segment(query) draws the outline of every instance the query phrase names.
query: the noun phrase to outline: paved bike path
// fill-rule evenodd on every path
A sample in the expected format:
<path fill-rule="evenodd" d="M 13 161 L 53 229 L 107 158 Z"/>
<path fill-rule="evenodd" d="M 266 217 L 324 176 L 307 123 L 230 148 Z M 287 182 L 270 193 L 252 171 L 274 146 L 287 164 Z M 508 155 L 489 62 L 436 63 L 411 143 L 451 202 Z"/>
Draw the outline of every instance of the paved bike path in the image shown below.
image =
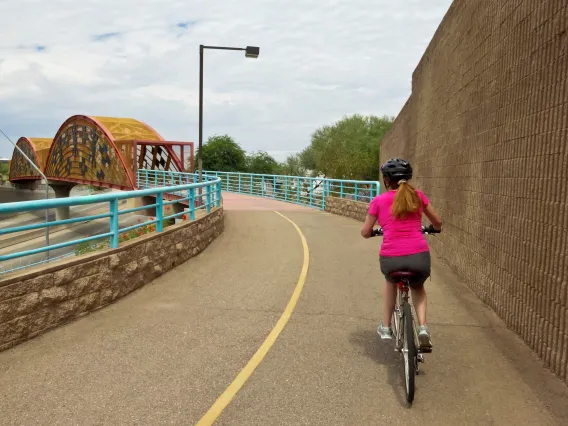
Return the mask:
<path fill-rule="evenodd" d="M 427 358 L 417 382 L 415 402 L 410 410 L 405 405 L 401 361 L 390 345 L 379 342 L 374 331 L 380 317 L 381 285 L 377 259 L 379 239 L 365 240 L 359 237 L 359 222 L 279 202 L 226 195 L 226 231 L 202 254 L 110 307 L 0 354 L 0 424 L 195 424 L 244 367 L 277 322 L 295 288 L 302 265 L 303 255 L 300 240 L 292 225 L 270 210 L 277 208 L 301 228 L 310 249 L 310 267 L 303 291 L 287 326 L 253 374 L 218 419 L 217 425 L 316 425 L 419 424 L 423 425 L 488 424 L 552 425 L 568 423 L 567 387 L 544 369 L 523 343 L 443 267 L 435 261 L 432 281 L 426 282 L 429 290 L 429 316 L 435 348 Z"/>
<path fill-rule="evenodd" d="M 247 384 L 220 418 L 219 425 L 255 424 L 302 425 L 364 425 L 379 424 L 402 425 L 525 425 L 568 424 L 568 392 L 565 385 L 545 369 L 517 336 L 510 332 L 492 311 L 482 303 L 446 268 L 434 259 L 432 280 L 427 281 L 429 300 L 429 321 L 436 349 L 421 366 L 422 371 L 416 380 L 416 394 L 413 406 L 409 409 L 405 399 L 401 358 L 388 343 L 379 341 L 375 331 L 380 319 L 382 303 L 382 284 L 377 259 L 380 239 L 363 240 L 359 235 L 360 223 L 333 215 L 315 216 L 293 212 L 288 215 L 303 231 L 309 243 L 311 255 L 310 270 L 304 291 L 292 318 L 276 344 Z"/>

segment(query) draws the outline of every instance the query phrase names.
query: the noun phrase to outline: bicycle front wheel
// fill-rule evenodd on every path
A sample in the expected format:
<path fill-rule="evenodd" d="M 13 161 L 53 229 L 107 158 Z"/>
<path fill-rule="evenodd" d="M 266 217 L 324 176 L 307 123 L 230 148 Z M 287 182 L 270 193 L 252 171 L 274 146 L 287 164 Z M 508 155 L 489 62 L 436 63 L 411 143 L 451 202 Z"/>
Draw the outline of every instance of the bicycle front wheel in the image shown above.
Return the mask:
<path fill-rule="evenodd" d="M 407 402 L 412 403 L 414 398 L 416 369 L 416 360 L 417 352 L 414 337 L 413 321 L 412 316 L 411 307 L 409 303 L 405 301 L 403 308 L 403 320 L 402 329 L 404 334 L 403 339 L 403 345 L 404 367 L 405 378 L 406 396 Z"/>

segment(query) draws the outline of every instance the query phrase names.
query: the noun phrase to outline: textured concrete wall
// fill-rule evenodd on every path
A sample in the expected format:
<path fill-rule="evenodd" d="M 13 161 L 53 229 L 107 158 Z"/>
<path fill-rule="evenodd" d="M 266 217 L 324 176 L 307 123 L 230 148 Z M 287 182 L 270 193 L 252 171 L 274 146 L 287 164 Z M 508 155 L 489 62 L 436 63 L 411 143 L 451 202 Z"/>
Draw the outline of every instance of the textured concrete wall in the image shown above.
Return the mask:
<path fill-rule="evenodd" d="M 198 254 L 208 246 L 224 229 L 223 208 L 218 208 L 210 214 L 195 221 L 169 227 L 162 232 L 143 236 L 125 243 L 118 249 L 110 249 L 78 258 L 72 261 L 51 265 L 1 281 L 0 286 L 0 351 L 16 345 L 58 326 L 109 304 L 131 292 Z"/>
<path fill-rule="evenodd" d="M 455 0 L 413 75 L 412 95 L 381 146 L 381 160 L 398 156 L 409 157 L 415 169 L 415 184 L 424 190 L 445 220 L 444 232 L 431 242 L 433 249 L 464 279 L 480 298 L 493 308 L 535 351 L 556 374 L 567 380 L 568 346 L 568 263 L 566 259 L 568 240 L 568 159 L 567 155 L 568 131 L 568 13 L 566 0 L 529 1 L 495 0 Z"/>
<path fill-rule="evenodd" d="M 343 216 L 349 217 L 355 219 L 359 221 L 364 222 L 369 207 L 369 203 L 367 203 L 351 200 L 344 198 L 330 197 L 326 197 L 326 203 L 325 210 L 330 213 Z"/>

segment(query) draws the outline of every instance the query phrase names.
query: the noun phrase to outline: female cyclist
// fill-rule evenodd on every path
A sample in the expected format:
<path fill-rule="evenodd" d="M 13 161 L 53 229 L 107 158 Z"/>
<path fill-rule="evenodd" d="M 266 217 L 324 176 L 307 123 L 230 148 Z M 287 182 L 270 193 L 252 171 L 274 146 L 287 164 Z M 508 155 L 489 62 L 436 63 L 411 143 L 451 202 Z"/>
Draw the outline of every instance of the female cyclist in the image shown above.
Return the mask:
<path fill-rule="evenodd" d="M 384 311 L 383 320 L 376 331 L 382 339 L 392 339 L 391 320 L 396 301 L 397 289 L 389 275 L 393 272 L 402 271 L 411 271 L 418 274 L 411 280 L 411 294 L 419 324 L 419 343 L 421 348 L 431 348 L 432 344 L 426 323 L 426 310 L 427 300 L 424 283 L 430 275 L 431 262 L 428 244 L 421 230 L 423 212 L 435 228 L 441 231 L 442 221 L 423 193 L 408 183 L 412 176 L 412 168 L 409 162 L 401 159 L 390 159 L 380 167 L 384 184 L 388 191 L 376 197 L 371 201 L 366 219 L 360 234 L 365 238 L 370 238 L 374 225 L 378 222 L 383 231 L 383 239 L 380 252 L 380 268 L 386 279 L 384 294 Z"/>

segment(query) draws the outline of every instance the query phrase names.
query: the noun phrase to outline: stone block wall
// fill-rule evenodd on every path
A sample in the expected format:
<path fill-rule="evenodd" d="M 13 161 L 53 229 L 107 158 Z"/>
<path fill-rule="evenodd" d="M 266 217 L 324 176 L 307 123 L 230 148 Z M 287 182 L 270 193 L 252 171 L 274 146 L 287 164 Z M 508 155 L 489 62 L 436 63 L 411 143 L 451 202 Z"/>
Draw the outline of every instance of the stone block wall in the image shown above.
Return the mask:
<path fill-rule="evenodd" d="M 333 197 L 326 197 L 326 203 L 325 210 L 330 213 L 348 217 L 364 222 L 369 207 L 369 203 L 351 200 L 343 198 Z"/>
<path fill-rule="evenodd" d="M 145 235 L 125 243 L 119 249 L 110 249 L 82 256 L 69 261 L 52 264 L 0 281 L 0 351 L 11 347 L 111 303 L 124 296 L 191 258 L 203 251 L 224 230 L 223 209 L 219 208 L 207 215 L 193 222 L 184 223 L 166 228 L 164 232 Z"/>
<path fill-rule="evenodd" d="M 557 375 L 568 381 L 568 56 L 568 10 L 566 1 L 455 0 L 413 74 L 412 94 L 381 146 L 381 161 L 400 156 L 410 159 L 415 171 L 414 183 L 425 192 L 445 221 L 444 232 L 430 241 L 433 250 L 463 278 L 477 295 L 497 312 L 525 341 Z"/>

